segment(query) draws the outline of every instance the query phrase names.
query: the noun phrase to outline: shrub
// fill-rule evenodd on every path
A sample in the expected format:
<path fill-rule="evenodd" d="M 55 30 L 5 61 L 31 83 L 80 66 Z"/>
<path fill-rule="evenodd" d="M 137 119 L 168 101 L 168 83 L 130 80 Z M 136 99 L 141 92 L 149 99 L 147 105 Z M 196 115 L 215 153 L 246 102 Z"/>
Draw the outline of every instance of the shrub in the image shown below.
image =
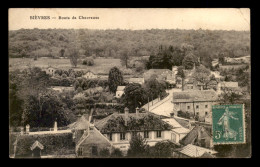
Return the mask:
<path fill-rule="evenodd" d="M 99 153 L 100 157 L 109 157 L 110 156 L 110 152 L 108 148 L 105 148 L 101 149 Z"/>
<path fill-rule="evenodd" d="M 123 157 L 123 154 L 121 150 L 117 148 L 116 148 L 112 151 L 111 156 L 112 157 Z"/>
<path fill-rule="evenodd" d="M 94 60 L 93 59 L 89 59 L 88 62 L 88 66 L 93 66 L 94 64 Z"/>
<path fill-rule="evenodd" d="M 87 65 L 87 60 L 85 60 L 87 59 L 83 60 L 83 65 Z"/>
<path fill-rule="evenodd" d="M 93 66 L 94 65 L 94 61 L 93 58 L 87 58 L 83 60 L 82 64 L 84 65 Z"/>

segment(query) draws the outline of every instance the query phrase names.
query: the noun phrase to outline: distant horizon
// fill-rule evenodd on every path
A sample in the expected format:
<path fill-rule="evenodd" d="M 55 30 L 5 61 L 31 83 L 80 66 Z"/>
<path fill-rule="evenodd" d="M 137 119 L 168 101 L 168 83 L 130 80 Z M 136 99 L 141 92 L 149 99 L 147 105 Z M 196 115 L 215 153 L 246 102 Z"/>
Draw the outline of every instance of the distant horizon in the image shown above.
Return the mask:
<path fill-rule="evenodd" d="M 231 29 L 233 30 L 216 29 L 213 30 L 209 29 L 201 29 L 203 28 L 195 29 L 182 29 L 178 28 L 168 29 L 159 28 L 143 29 L 123 29 L 119 28 L 113 29 L 98 29 L 82 28 L 21 28 L 20 29 L 12 30 L 7 30 L 10 31 L 29 30 L 33 30 L 35 29 L 44 30 L 95 30 L 102 31 L 111 30 L 115 30 L 132 31 L 139 31 L 156 30 L 179 30 L 190 31 L 192 30 L 197 31 L 201 30 L 202 31 L 227 31 L 244 32 L 250 32 L 250 30 L 235 30 Z"/>
<path fill-rule="evenodd" d="M 201 29 L 203 30 L 250 31 L 250 8 L 11 8 L 9 11 L 8 26 L 9 30 L 30 29 L 38 28 L 39 29 L 95 29 L 102 30 L 114 29 L 131 30 L 140 30 L 163 29 L 197 30 Z M 38 18 L 42 16 L 46 18 Z"/>

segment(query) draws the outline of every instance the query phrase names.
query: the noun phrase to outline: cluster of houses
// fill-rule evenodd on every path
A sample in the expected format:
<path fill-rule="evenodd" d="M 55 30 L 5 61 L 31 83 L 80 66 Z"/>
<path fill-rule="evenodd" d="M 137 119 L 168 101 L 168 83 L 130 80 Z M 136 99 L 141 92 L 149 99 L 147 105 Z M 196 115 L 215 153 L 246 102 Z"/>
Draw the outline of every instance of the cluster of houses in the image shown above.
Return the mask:
<path fill-rule="evenodd" d="M 218 95 L 225 91 L 241 91 L 237 82 L 221 82 L 219 72 L 210 72 L 215 75 L 216 80 L 211 82 L 213 86 L 204 91 L 204 85 L 196 81 L 192 77 L 195 71 L 195 64 L 193 70 L 185 70 L 185 76 L 184 84 L 180 82 L 181 78 L 177 75 L 178 67 L 173 65 L 172 70 L 166 69 L 151 69 L 145 72 L 142 77 L 130 77 L 127 79 L 129 83 L 137 83 L 142 84 L 150 78 L 154 77 L 158 80 L 163 80 L 176 85 L 177 88 L 182 88 L 182 91 L 174 92 L 172 96 L 173 109 L 170 117 L 156 115 L 146 110 L 140 110 L 137 108 L 135 113 L 129 113 L 129 109 L 125 108 L 124 113 L 120 113 L 116 112 L 102 119 L 98 120 L 94 119 L 91 115 L 79 115 L 77 121 L 67 126 L 65 130 L 59 130 L 54 122 L 54 127 L 48 131 L 30 132 L 29 126 L 17 136 L 13 145 L 13 153 L 14 157 L 39 157 L 43 158 L 78 157 L 99 157 L 101 151 L 107 149 L 110 153 L 116 148 L 120 149 L 125 156 L 130 145 L 130 141 L 133 136 L 138 134 L 145 138 L 148 145 L 153 146 L 157 143 L 163 141 L 170 141 L 180 147 L 172 153 L 172 157 L 193 157 L 212 158 L 216 156 L 217 152 L 213 150 L 211 126 L 212 116 L 211 110 L 212 106 L 218 104 L 219 99 Z M 109 76 L 104 76 L 88 71 L 82 76 L 88 79 L 106 78 Z M 115 97 L 120 98 L 124 93 L 125 86 L 118 86 Z M 47 68 L 46 73 L 52 75 L 55 73 L 55 68 Z M 181 113 L 186 115 L 186 117 L 182 117 Z"/>
<path fill-rule="evenodd" d="M 172 153 L 174 157 L 200 157 L 205 156 L 204 154 L 214 157 L 216 153 L 212 148 L 211 134 L 203 126 L 195 125 L 189 121 L 179 118 L 161 118 L 160 116 L 147 112 L 140 112 L 138 108 L 136 109 L 136 113 L 129 113 L 129 109 L 125 108 L 124 113 L 114 113 L 105 118 L 98 120 L 93 119 L 91 115 L 79 115 L 77 121 L 67 126 L 65 130 L 59 130 L 55 121 L 54 127 L 47 131 L 30 132 L 30 128 L 28 124 L 26 127 L 26 132 L 22 131 L 16 138 L 13 144 L 13 154 L 15 158 L 23 157 L 42 158 L 63 158 L 100 157 L 100 152 L 105 149 L 111 153 L 116 148 L 120 149 L 125 156 L 129 147 L 131 138 L 135 135 L 140 135 L 146 139 L 148 145 L 153 146 L 158 142 L 163 141 L 170 141 L 181 147 Z M 142 124 L 137 122 L 143 122 Z"/>
<path fill-rule="evenodd" d="M 249 63 L 250 65 L 250 55 L 246 55 L 248 56 L 238 57 L 239 58 L 224 57 L 224 60 L 225 64 L 221 64 L 218 59 L 213 59 L 211 63 L 212 65 L 212 67 L 216 67 L 218 65 L 220 69 L 224 70 L 237 69 L 243 68 L 247 66 Z"/>

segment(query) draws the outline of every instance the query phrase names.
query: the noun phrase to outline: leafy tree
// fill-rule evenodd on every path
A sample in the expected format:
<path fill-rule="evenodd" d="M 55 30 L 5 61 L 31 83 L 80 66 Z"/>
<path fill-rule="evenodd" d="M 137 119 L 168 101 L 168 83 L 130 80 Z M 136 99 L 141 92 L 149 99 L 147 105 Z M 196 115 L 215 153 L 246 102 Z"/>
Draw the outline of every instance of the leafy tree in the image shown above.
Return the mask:
<path fill-rule="evenodd" d="M 238 105 L 241 101 L 241 97 L 243 96 L 231 90 L 228 90 L 228 88 L 224 88 L 223 92 L 220 95 L 219 100 L 221 104 L 237 104 L 238 102 Z"/>
<path fill-rule="evenodd" d="M 171 61 L 172 66 L 181 66 L 182 64 L 183 58 L 184 60 L 185 52 L 183 50 L 178 47 L 174 46 L 176 47 L 170 46 L 169 49 L 170 50 L 172 51 L 172 56 L 170 61 Z"/>
<path fill-rule="evenodd" d="M 144 91 L 146 92 L 145 94 L 151 99 L 158 98 L 156 97 L 161 97 L 161 95 L 165 93 L 166 87 L 165 83 L 161 82 L 160 82 L 153 76 L 151 76 L 145 83 L 143 87 L 144 87 Z"/>
<path fill-rule="evenodd" d="M 64 57 L 65 50 L 63 49 L 61 49 L 59 53 L 60 53 L 60 57 Z"/>
<path fill-rule="evenodd" d="M 183 66 L 179 66 L 178 69 L 177 75 L 181 77 L 182 81 L 182 90 L 184 90 L 184 81 L 185 77 L 184 68 Z"/>
<path fill-rule="evenodd" d="M 79 56 L 79 52 L 76 48 L 72 48 L 72 47 L 68 49 L 67 52 L 69 58 L 72 66 L 75 67 L 77 67 Z"/>
<path fill-rule="evenodd" d="M 24 118 L 24 123 L 26 124 L 30 124 L 31 127 L 53 127 L 53 124 L 55 120 L 57 121 L 58 125 L 63 126 L 64 126 L 68 125 L 69 121 L 67 115 L 64 111 L 64 106 L 59 97 L 52 92 L 47 92 L 44 94 L 37 95 L 33 94 L 30 94 L 25 97 L 24 108 L 25 115 Z"/>
<path fill-rule="evenodd" d="M 83 65 L 93 66 L 94 65 L 94 61 L 93 58 L 85 58 L 87 59 L 83 60 Z"/>
<path fill-rule="evenodd" d="M 131 84 L 126 85 L 124 92 L 125 92 L 121 99 L 125 106 L 126 107 L 128 108 L 130 112 L 134 112 L 136 107 L 140 107 L 139 108 L 146 102 L 144 98 L 145 91 L 144 90 L 140 84 L 135 83 L 131 83 Z"/>
<path fill-rule="evenodd" d="M 130 51 L 126 49 L 127 50 L 123 50 L 120 54 L 120 59 L 123 66 L 125 65 L 127 69 L 128 67 L 128 60 L 129 62 L 131 52 Z"/>
<path fill-rule="evenodd" d="M 109 73 L 108 82 L 109 88 L 111 92 L 115 93 L 117 89 L 117 86 L 119 86 L 123 84 L 124 83 L 123 76 L 122 72 L 116 67 L 114 67 L 110 69 Z"/>
<path fill-rule="evenodd" d="M 224 65 L 225 61 L 224 56 L 224 54 L 220 54 L 219 57 L 219 63 L 223 65 Z"/>
<path fill-rule="evenodd" d="M 182 65 L 183 65 L 185 69 L 192 69 L 197 61 L 196 60 L 196 56 L 195 58 L 194 54 L 190 53 L 186 55 L 183 60 Z"/>
<path fill-rule="evenodd" d="M 127 155 L 129 157 L 146 157 L 147 155 L 147 146 L 148 148 L 147 141 L 139 134 L 135 135 L 133 135 L 130 141 L 130 146 L 128 150 Z"/>
<path fill-rule="evenodd" d="M 154 157 L 163 158 L 167 158 L 172 157 L 172 155 L 175 149 L 180 147 L 177 146 L 177 145 L 170 141 L 163 141 L 161 142 L 157 142 L 154 147 L 151 148 L 150 154 Z"/>
<path fill-rule="evenodd" d="M 209 75 L 211 74 L 210 71 L 210 70 L 203 66 L 198 66 L 200 67 L 197 67 L 194 74 L 193 73 L 193 77 L 196 81 L 201 83 L 204 84 L 204 89 L 208 89 L 209 86 L 214 85 L 213 81 L 217 81 L 216 80 L 214 75 Z"/>
<path fill-rule="evenodd" d="M 21 123 L 22 119 L 23 107 L 22 109 L 23 100 L 18 94 L 19 89 L 17 84 L 19 84 L 12 81 L 10 82 L 9 83 L 9 115 L 10 125 L 13 126 L 19 126 Z"/>

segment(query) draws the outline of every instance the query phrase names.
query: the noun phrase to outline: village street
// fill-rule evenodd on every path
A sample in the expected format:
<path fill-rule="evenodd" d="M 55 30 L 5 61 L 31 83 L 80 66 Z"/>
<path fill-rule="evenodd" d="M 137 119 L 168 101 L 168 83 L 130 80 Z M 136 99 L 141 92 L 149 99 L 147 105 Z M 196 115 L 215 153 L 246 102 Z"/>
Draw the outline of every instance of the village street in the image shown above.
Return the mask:
<path fill-rule="evenodd" d="M 173 93 L 175 92 L 179 92 L 182 90 L 180 89 L 174 88 L 170 90 L 168 90 L 169 95 L 164 99 L 160 101 L 159 101 L 156 99 L 154 104 L 152 106 L 152 104 L 150 101 L 149 108 L 149 112 L 151 112 L 158 115 L 169 116 L 173 109 L 173 103 L 171 102 L 173 97 Z M 148 104 L 147 104 L 143 106 L 143 108 L 148 109 Z"/>

